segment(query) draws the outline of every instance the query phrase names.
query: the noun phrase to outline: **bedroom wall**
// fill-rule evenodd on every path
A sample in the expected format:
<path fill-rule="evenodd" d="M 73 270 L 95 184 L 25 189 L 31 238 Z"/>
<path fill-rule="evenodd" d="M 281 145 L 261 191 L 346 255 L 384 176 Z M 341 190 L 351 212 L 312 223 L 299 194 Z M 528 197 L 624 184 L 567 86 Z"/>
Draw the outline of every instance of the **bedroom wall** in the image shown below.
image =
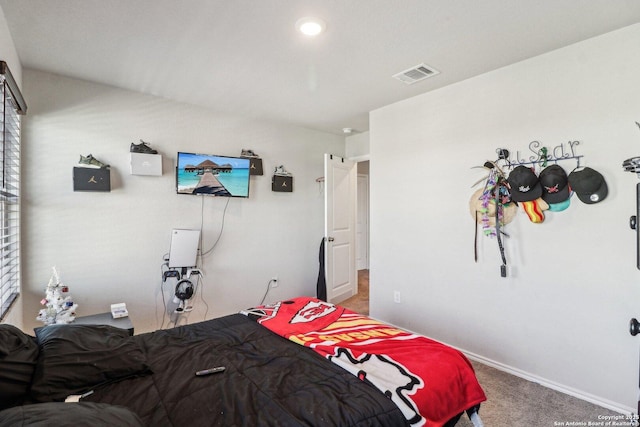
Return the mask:
<path fill-rule="evenodd" d="M 349 136 L 345 138 L 345 144 L 346 156 L 351 159 L 355 159 L 359 160 L 367 157 L 370 153 L 369 138 L 369 133 L 370 132 L 366 131 Z"/>
<path fill-rule="evenodd" d="M 344 137 L 291 126 L 231 116 L 163 99 L 37 71 L 24 69 L 24 93 L 30 107 L 23 125 L 23 256 L 24 326 L 27 330 L 40 324 L 35 319 L 53 266 L 57 266 L 63 281 L 78 304 L 78 316 L 108 311 L 111 303 L 126 302 L 137 333 L 159 328 L 163 319 L 162 289 L 171 293 L 176 281 L 161 284 L 161 264 L 169 250 L 171 229 L 176 228 L 203 228 L 203 248 L 210 249 L 222 231 L 221 237 L 212 253 L 203 261 L 204 283 L 197 295 L 194 311 L 182 317 L 178 324 L 198 321 L 231 313 L 260 303 L 273 276 L 279 276 L 279 286 L 269 292 L 266 302 L 298 295 L 314 295 L 318 271 L 318 249 L 323 233 L 323 198 L 315 179 L 323 174 L 323 156 L 325 152 L 344 156 Z M 177 151 L 239 156 L 242 148 L 252 149 L 263 158 L 265 175 L 251 177 L 250 199 L 233 199 L 177 195 L 175 188 L 175 160 Z M 81 155 L 90 154 L 111 165 L 112 192 L 73 192 L 72 169 Z M 129 175 L 129 146 L 140 139 L 149 142 L 164 155 L 162 177 Z M 294 192 L 276 193 L 271 191 L 271 173 L 281 163 L 294 177 Z"/>
<path fill-rule="evenodd" d="M 370 118 L 371 200 L 371 316 L 420 332 L 465 350 L 476 358 L 530 379 L 614 409 L 635 412 L 638 389 L 638 365 L 640 341 L 628 334 L 628 319 L 640 315 L 640 271 L 636 270 L 635 235 L 628 226 L 629 218 L 635 211 L 635 187 L 639 178 L 622 170 L 621 161 L 640 154 L 640 130 L 635 122 L 640 120 L 640 55 L 640 23 L 371 112 Z M 602 172 L 609 186 L 609 196 L 599 204 L 585 205 L 574 196 L 567 211 L 548 213 L 543 224 L 532 224 L 522 210 L 505 231 L 511 236 L 505 242 L 509 277 L 500 278 L 497 241 L 480 236 L 478 263 L 474 262 L 474 223 L 468 209 L 473 183 L 483 177 L 483 170 L 471 168 L 497 158 L 495 151 L 499 146 L 528 157 L 528 144 L 536 139 L 549 148 L 578 139 L 577 153 L 584 156 L 582 164 Z M 569 173 L 576 165 L 569 161 L 560 163 Z M 400 292 L 401 304 L 393 303 L 394 291 Z"/>
<path fill-rule="evenodd" d="M 0 60 L 4 61 L 8 64 L 12 74 L 17 83 L 21 88 L 22 76 L 22 67 L 10 32 L 6 20 L 4 13 L 0 7 Z"/>

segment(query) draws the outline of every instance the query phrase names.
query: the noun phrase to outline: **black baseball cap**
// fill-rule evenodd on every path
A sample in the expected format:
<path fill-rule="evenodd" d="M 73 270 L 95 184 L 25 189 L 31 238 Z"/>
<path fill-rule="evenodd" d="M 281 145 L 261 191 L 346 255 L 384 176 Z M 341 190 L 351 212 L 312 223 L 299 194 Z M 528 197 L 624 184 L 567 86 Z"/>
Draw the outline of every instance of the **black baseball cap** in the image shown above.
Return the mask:
<path fill-rule="evenodd" d="M 568 175 L 569 184 L 571 188 L 582 202 L 588 204 L 592 204 L 597 203 L 605 199 L 608 193 L 608 188 L 605 179 L 600 173 L 589 167 L 585 167 L 583 168 L 574 170 Z"/>
<path fill-rule="evenodd" d="M 513 169 L 510 173 L 507 179 L 510 187 L 512 200 L 519 202 L 532 201 L 541 197 L 542 193 L 542 188 L 536 175 L 532 169 L 526 166 L 520 165 Z"/>
<path fill-rule="evenodd" d="M 570 197 L 570 191 L 568 178 L 566 173 L 561 166 L 555 164 L 547 167 L 540 172 L 539 177 L 539 181 L 542 188 L 542 199 L 549 204 L 555 204 L 560 203 L 566 200 Z"/>

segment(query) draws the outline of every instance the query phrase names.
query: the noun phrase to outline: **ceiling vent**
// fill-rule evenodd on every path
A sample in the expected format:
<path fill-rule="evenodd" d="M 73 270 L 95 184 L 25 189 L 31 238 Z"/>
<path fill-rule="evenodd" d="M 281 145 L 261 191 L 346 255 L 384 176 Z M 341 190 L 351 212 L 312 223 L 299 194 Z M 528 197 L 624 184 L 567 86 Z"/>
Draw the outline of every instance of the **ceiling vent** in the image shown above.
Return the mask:
<path fill-rule="evenodd" d="M 407 84 L 412 84 L 425 79 L 436 75 L 440 73 L 440 72 L 431 67 L 427 66 L 426 64 L 422 63 L 397 74 L 393 75 L 393 77 Z"/>

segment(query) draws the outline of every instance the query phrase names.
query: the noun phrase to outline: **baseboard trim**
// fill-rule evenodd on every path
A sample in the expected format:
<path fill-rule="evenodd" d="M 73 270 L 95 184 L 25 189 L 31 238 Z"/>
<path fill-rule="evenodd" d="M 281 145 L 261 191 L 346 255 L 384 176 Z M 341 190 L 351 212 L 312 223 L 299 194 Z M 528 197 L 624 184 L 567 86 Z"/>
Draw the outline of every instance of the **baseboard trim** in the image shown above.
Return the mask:
<path fill-rule="evenodd" d="M 543 386 L 571 396 L 616 412 L 627 415 L 636 413 L 637 408 L 630 407 L 581 391 L 546 379 L 513 367 L 461 349 L 457 349 L 462 352 L 470 359 L 507 373 L 526 380 L 539 384 Z"/>
<path fill-rule="evenodd" d="M 527 380 L 568 395 L 616 412 L 627 415 L 636 414 L 637 408 L 624 405 L 575 389 L 546 379 L 519 369 L 488 358 L 449 344 L 442 341 L 436 340 L 463 353 L 470 359 L 515 376 Z M 411 330 L 394 325 L 399 328 L 419 335 L 423 335 Z M 369 315 L 372 318 L 388 324 L 393 324 Z"/>

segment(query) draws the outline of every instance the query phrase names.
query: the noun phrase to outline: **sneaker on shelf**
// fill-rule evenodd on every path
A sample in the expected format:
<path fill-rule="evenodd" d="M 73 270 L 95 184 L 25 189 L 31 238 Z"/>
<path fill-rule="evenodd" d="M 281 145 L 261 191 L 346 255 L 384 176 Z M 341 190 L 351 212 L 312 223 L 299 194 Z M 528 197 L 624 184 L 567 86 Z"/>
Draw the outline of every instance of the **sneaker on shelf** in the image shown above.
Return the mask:
<path fill-rule="evenodd" d="M 105 164 L 94 157 L 90 154 L 86 156 L 80 155 L 80 160 L 79 158 L 78 166 L 82 167 L 99 169 L 100 168 L 109 168 L 109 165 Z"/>
<path fill-rule="evenodd" d="M 159 152 L 156 150 L 151 148 L 148 143 L 140 139 L 140 144 L 137 144 L 131 143 L 130 148 L 130 152 L 134 153 L 151 154 L 156 154 Z"/>
<path fill-rule="evenodd" d="M 274 173 L 275 175 L 284 176 L 288 176 L 292 175 L 283 168 L 285 167 L 281 165 L 276 167 Z"/>
<path fill-rule="evenodd" d="M 248 157 L 255 158 L 259 158 L 259 156 L 251 150 L 249 149 L 242 149 L 241 156 L 242 157 Z"/>

